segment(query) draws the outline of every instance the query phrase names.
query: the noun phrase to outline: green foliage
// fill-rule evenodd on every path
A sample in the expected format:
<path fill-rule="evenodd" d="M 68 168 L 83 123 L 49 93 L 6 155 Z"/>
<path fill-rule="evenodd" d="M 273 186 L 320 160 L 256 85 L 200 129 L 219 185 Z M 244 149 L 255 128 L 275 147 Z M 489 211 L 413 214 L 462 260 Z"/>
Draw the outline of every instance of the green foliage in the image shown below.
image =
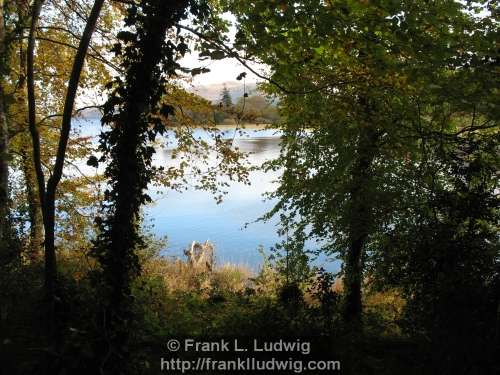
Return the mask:
<path fill-rule="evenodd" d="M 316 301 L 317 300 L 320 312 L 319 314 L 325 322 L 330 322 L 326 329 L 331 329 L 335 324 L 338 317 L 340 301 L 340 293 L 334 289 L 335 281 L 335 277 L 332 273 L 326 272 L 323 268 L 319 268 L 314 276 L 314 280 L 309 285 L 308 291 Z"/>
<path fill-rule="evenodd" d="M 431 2 L 379 2 L 319 1 L 280 2 L 256 1 L 249 9 L 244 1 L 223 1 L 236 14 L 239 24 L 236 44 L 248 54 L 269 66 L 270 75 L 267 92 L 278 96 L 283 136 L 281 157 L 267 165 L 270 170 L 283 170 L 278 189 L 271 196 L 279 202 L 266 218 L 279 214 L 283 228 L 300 248 L 304 238 L 318 239 L 321 251 L 339 256 L 344 262 L 346 302 L 351 304 L 351 314 L 359 314 L 360 294 L 364 265 L 371 257 L 380 255 L 369 251 L 374 237 L 395 224 L 394 212 L 409 215 L 408 220 L 418 219 L 412 212 L 398 211 L 413 186 L 422 186 L 419 178 L 433 179 L 433 171 L 424 170 L 425 176 L 408 176 L 404 171 L 410 166 L 420 164 L 431 138 L 441 139 L 434 147 L 454 149 L 455 139 L 466 133 L 478 133 L 498 128 L 498 75 L 492 74 L 492 68 L 499 59 L 495 40 L 498 36 L 498 13 L 496 7 L 488 2 L 471 4 L 446 0 Z M 482 7 L 490 9 L 492 17 L 475 17 L 472 12 Z M 447 163 L 440 172 L 447 180 L 451 166 Z"/>
<path fill-rule="evenodd" d="M 491 345 L 495 339 L 490 327 L 494 326 L 497 319 L 499 270 L 500 259 L 497 226 L 499 218 L 497 190 L 499 179 L 495 175 L 498 164 L 498 136 L 469 134 L 455 140 L 453 147 L 439 147 L 431 144 L 424 164 L 418 166 L 418 171 L 410 169 L 407 171 L 433 177 L 421 179 L 402 204 L 405 208 L 404 212 L 398 211 L 392 221 L 395 225 L 387 227 L 374 244 L 374 274 L 380 286 L 395 286 L 401 289 L 407 301 L 403 327 L 411 333 L 431 338 L 436 347 L 440 347 L 436 355 L 445 355 L 451 360 L 441 362 L 442 371 L 456 371 L 466 366 L 480 370 L 494 349 Z"/>
<path fill-rule="evenodd" d="M 273 251 L 272 258 L 274 261 L 273 267 L 285 278 L 285 284 L 298 284 L 308 279 L 311 274 L 311 268 L 309 262 L 309 257 L 307 253 L 304 249 L 304 238 L 300 241 L 296 238 L 292 241 L 285 240 L 280 243 L 276 244 L 272 251 Z"/>

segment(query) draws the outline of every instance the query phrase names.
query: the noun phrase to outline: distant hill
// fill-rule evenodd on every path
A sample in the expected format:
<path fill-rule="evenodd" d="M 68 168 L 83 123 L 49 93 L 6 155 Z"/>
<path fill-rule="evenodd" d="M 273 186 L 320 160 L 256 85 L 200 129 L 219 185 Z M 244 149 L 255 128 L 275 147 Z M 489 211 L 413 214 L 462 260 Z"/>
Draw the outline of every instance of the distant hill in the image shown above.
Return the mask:
<path fill-rule="evenodd" d="M 208 100 L 215 102 L 219 101 L 222 90 L 225 84 L 231 95 L 233 102 L 236 103 L 239 98 L 243 96 L 244 93 L 243 88 L 243 81 L 228 81 L 223 83 L 217 84 L 202 85 L 198 85 L 192 88 L 188 88 L 188 90 L 193 92 Z M 249 94 L 255 93 L 257 90 L 256 83 L 246 83 L 246 92 Z"/>
<path fill-rule="evenodd" d="M 99 109 L 95 108 L 88 108 L 81 111 L 80 111 L 79 115 L 81 118 L 88 119 L 99 119 L 102 117 L 102 113 Z"/>
<path fill-rule="evenodd" d="M 222 90 L 225 84 L 231 95 L 233 103 L 237 103 L 240 98 L 243 97 L 244 89 L 243 81 L 228 81 L 223 83 L 203 85 L 197 85 L 193 87 L 187 86 L 186 90 L 194 93 L 202 97 L 215 103 L 219 103 Z M 102 114 L 97 108 L 89 108 L 80 112 L 80 116 L 85 119 L 101 119 Z M 250 96 L 257 93 L 257 86 L 255 82 L 246 84 L 246 91 Z"/>

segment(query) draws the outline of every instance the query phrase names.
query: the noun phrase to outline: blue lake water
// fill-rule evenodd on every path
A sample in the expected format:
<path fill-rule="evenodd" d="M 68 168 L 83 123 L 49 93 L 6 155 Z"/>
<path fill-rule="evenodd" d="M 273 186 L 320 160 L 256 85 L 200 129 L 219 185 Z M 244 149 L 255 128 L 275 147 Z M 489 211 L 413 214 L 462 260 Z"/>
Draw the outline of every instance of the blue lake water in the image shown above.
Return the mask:
<path fill-rule="evenodd" d="M 271 247 L 280 240 L 277 234 L 276 220 L 265 222 L 254 222 L 273 207 L 273 203 L 262 196 L 276 188 L 274 181 L 279 177 L 279 172 L 252 171 L 249 177 L 250 185 L 231 181 L 222 203 L 217 204 L 211 193 L 190 187 L 185 191 L 179 192 L 164 188 L 151 188 L 149 194 L 153 199 L 153 203 L 144 208 L 145 216 L 154 234 L 160 237 L 167 236 L 167 246 L 161 253 L 166 256 L 184 257 L 183 251 L 194 241 L 202 242 L 209 240 L 215 245 L 217 262 L 243 264 L 254 270 L 258 268 L 263 259 L 258 250 L 261 245 L 268 254 Z M 224 128 L 224 138 L 234 139 L 233 145 L 243 151 L 249 153 L 248 160 L 252 166 L 260 166 L 265 162 L 278 156 L 280 144 L 279 134 L 272 130 L 253 127 L 245 129 L 242 134 L 233 128 Z M 155 164 L 167 167 L 179 162 L 172 159 L 172 143 L 171 138 L 165 147 L 158 149 L 155 158 Z M 99 122 L 95 120 L 83 125 L 84 133 L 95 135 L 99 133 Z M 324 258 L 315 262 L 329 270 L 338 270 L 338 262 L 331 263 Z M 197 138 L 210 139 L 203 130 L 195 130 L 193 135 Z"/>
<path fill-rule="evenodd" d="M 197 190 L 191 187 L 182 192 L 164 190 L 162 195 L 152 194 L 155 202 L 146 208 L 146 215 L 154 219 L 154 232 L 158 235 L 166 235 L 168 239 L 168 247 L 164 250 L 165 255 L 179 256 L 193 240 L 200 241 L 210 240 L 215 246 L 218 261 L 245 264 L 253 268 L 262 261 L 257 248 L 262 245 L 267 250 L 279 240 L 276 231 L 275 222 L 253 222 L 273 207 L 273 202 L 264 200 L 263 194 L 274 189 L 273 181 L 279 176 L 274 173 L 267 173 L 260 171 L 252 171 L 249 177 L 250 185 L 231 181 L 222 203 L 217 204 L 211 192 Z M 249 154 L 249 162 L 255 166 L 260 166 L 264 162 L 277 156 L 279 152 L 279 137 L 272 130 L 245 130 L 244 134 L 240 134 L 233 129 L 226 129 L 225 137 L 230 138 L 234 137 L 234 146 Z M 157 154 L 157 164 L 168 166 L 172 163 L 170 149 L 159 150 Z M 203 136 L 199 130 L 199 136 Z"/>

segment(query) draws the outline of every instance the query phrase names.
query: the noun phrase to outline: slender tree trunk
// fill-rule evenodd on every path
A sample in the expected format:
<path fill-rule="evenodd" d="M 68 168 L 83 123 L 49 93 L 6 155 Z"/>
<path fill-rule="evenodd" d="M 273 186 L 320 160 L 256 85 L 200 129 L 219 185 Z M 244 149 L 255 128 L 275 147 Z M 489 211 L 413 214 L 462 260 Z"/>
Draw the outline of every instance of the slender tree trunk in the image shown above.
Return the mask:
<path fill-rule="evenodd" d="M 47 324 L 49 340 L 57 350 L 60 338 L 56 317 L 56 300 L 57 270 L 55 242 L 55 209 L 57 188 L 61 178 L 66 154 L 66 150 L 70 132 L 74 103 L 86 55 L 92 35 L 96 26 L 104 0 L 95 0 L 86 24 L 75 56 L 66 94 L 61 130 L 55 164 L 50 178 L 45 187 L 45 177 L 42 169 L 40 149 L 40 138 L 36 122 L 36 103 L 34 77 L 34 63 L 35 33 L 44 0 L 35 0 L 32 9 L 31 25 L 28 39 L 27 58 L 27 77 L 28 99 L 29 127 L 32 139 L 33 151 L 33 157 L 37 179 L 39 196 L 42 209 L 42 214 L 45 236 L 44 240 L 45 270 L 45 289 L 48 306 L 48 313 Z"/>
<path fill-rule="evenodd" d="M 40 140 L 38 130 L 36 126 L 36 106 L 34 88 L 34 54 L 35 32 L 43 0 L 39 0 L 34 2 L 32 13 L 32 19 L 28 41 L 27 67 L 29 116 L 29 125 L 33 143 L 33 156 L 37 178 L 45 232 L 44 246 L 45 250 L 45 286 L 49 299 L 53 300 L 57 274 L 55 244 L 55 203 L 57 188 L 61 178 L 66 154 L 66 150 L 70 132 L 75 98 L 79 83 L 81 74 L 92 35 L 96 26 L 104 0 L 95 0 L 84 30 L 75 56 L 66 94 L 61 130 L 55 164 L 52 175 L 49 179 L 46 186 L 41 164 L 40 149 Z"/>
<path fill-rule="evenodd" d="M 33 159 L 37 180 L 39 197 L 45 227 L 45 179 L 42 168 L 40 148 L 40 139 L 38 129 L 36 123 L 36 102 L 34 76 L 34 61 L 35 39 L 36 30 L 42 6 L 44 1 L 42 0 L 35 0 L 32 6 L 31 15 L 31 19 L 27 50 L 27 67 L 26 71 L 27 81 L 28 105 L 28 124 L 32 140 L 33 152 Z M 45 247 L 45 290 L 47 301 L 49 305 L 49 318 L 47 322 L 49 326 L 53 326 L 55 297 L 54 293 L 55 277 L 55 255 Z"/>
<path fill-rule="evenodd" d="M 20 135 L 21 170 L 22 170 L 26 187 L 26 192 L 30 225 L 30 235 L 28 249 L 28 256 L 33 262 L 40 259 L 43 242 L 43 221 L 39 195 L 38 192 L 36 174 L 33 165 L 33 152 L 31 142 L 28 131 L 28 125 L 24 120 L 17 126 L 23 131 Z M 19 70 L 20 77 L 18 83 L 19 94 L 17 95 L 18 107 L 21 108 L 26 107 L 27 100 L 26 93 L 26 52 L 24 48 L 24 41 L 21 37 L 19 44 Z M 23 20 L 27 18 L 26 10 L 18 4 L 18 16 Z"/>
<path fill-rule="evenodd" d="M 8 129 L 4 105 L 4 94 L 0 82 L 0 244 L 4 244 L 4 242 L 7 238 L 9 231 L 8 227 L 9 219 L 8 221 L 9 207 L 9 188 L 8 183 L 9 169 Z"/>
<path fill-rule="evenodd" d="M 9 151 L 8 147 L 9 139 L 5 105 L 4 78 L 7 61 L 4 60 L 8 49 L 6 38 L 6 32 L 4 26 L 4 0 L 0 0 L 0 246 L 5 246 L 4 241 L 9 232 L 8 228 L 9 198 L 8 176 L 9 168 Z"/>
<path fill-rule="evenodd" d="M 55 246 L 55 204 L 57 188 L 61 179 L 71 127 L 71 122 L 73 114 L 74 103 L 85 59 L 92 35 L 95 29 L 104 1 L 105 0 L 96 0 L 93 5 L 91 12 L 89 16 L 76 53 L 68 85 L 63 113 L 63 117 L 55 163 L 52 176 L 48 179 L 43 206 L 43 211 L 45 235 L 46 277 L 46 283 L 48 290 L 53 290 L 57 274 Z"/>
<path fill-rule="evenodd" d="M 361 322 L 362 306 L 362 299 L 363 258 L 366 241 L 370 233 L 370 228 L 372 221 L 372 198 L 370 195 L 371 167 L 375 156 L 377 144 L 377 135 L 370 124 L 361 129 L 360 133 L 356 159 L 353 171 L 352 185 L 350 192 L 351 208 L 348 238 L 349 244 L 348 252 L 345 258 L 345 269 L 344 286 L 345 292 L 344 309 L 343 313 L 345 321 L 353 323 L 358 326 Z"/>

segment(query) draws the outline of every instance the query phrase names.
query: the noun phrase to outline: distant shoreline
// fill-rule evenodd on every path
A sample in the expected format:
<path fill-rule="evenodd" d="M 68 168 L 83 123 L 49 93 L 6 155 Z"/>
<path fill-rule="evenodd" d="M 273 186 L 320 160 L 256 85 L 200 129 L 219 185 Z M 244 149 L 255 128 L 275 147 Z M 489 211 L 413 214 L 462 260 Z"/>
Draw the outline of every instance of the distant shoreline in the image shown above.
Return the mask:
<path fill-rule="evenodd" d="M 214 127 L 218 129 L 233 129 L 237 127 L 242 129 L 259 130 L 272 126 L 272 123 L 253 123 L 239 124 L 233 123 L 235 124 L 218 124 L 214 126 L 209 127 Z M 102 116 L 97 110 L 96 113 L 89 114 L 87 113 L 81 113 L 73 118 L 76 120 L 89 121 L 100 121 Z M 203 126 L 197 126 L 197 128 L 203 128 Z"/>
<path fill-rule="evenodd" d="M 241 125 L 233 124 L 224 124 L 216 125 L 215 127 L 219 129 L 233 129 L 237 127 L 243 129 L 248 129 L 252 130 L 259 129 L 259 130 L 272 126 L 272 124 L 264 123 L 252 123 L 248 124 L 239 124 Z"/>

